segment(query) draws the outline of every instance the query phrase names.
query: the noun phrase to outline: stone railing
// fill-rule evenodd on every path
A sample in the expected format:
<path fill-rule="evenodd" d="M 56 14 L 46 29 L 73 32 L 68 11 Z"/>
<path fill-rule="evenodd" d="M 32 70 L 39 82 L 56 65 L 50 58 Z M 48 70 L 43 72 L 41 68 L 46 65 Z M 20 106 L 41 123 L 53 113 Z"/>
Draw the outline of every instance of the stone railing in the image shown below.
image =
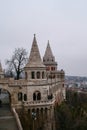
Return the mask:
<path fill-rule="evenodd" d="M 7 78 L 3 78 L 1 79 L 0 80 L 0 84 L 7 84 L 8 83 L 8 79 Z"/>
<path fill-rule="evenodd" d="M 9 85 L 12 86 L 23 86 L 21 85 L 25 86 L 27 84 L 26 80 L 21 79 L 19 80 L 9 80 Z"/>
<path fill-rule="evenodd" d="M 54 83 L 54 85 L 59 83 L 60 82 L 62 81 L 59 79 L 56 80 L 54 79 L 51 80 L 51 79 L 47 80 L 39 80 L 35 81 L 29 80 L 28 84 L 29 83 L 30 84 L 28 85 L 35 86 L 39 85 L 37 86 L 42 85 L 53 85 Z"/>
<path fill-rule="evenodd" d="M 19 130 L 23 130 L 19 117 L 15 109 L 15 108 L 12 107 L 12 111 L 15 117 L 17 124 Z"/>
<path fill-rule="evenodd" d="M 52 100 L 42 101 L 37 101 L 27 102 L 23 101 L 23 106 L 46 106 L 44 105 L 48 106 L 46 105 L 51 105 L 55 103 L 55 99 L 53 98 Z"/>
<path fill-rule="evenodd" d="M 55 79 L 41 80 L 30 80 L 28 81 L 24 79 L 16 80 L 13 79 L 15 78 L 3 78 L 1 79 L 0 80 L 0 84 L 9 84 L 9 86 L 26 86 L 27 84 L 30 85 L 34 86 L 39 85 L 48 85 L 49 84 L 50 85 L 55 84 L 61 82 L 61 79 L 59 78 Z"/>

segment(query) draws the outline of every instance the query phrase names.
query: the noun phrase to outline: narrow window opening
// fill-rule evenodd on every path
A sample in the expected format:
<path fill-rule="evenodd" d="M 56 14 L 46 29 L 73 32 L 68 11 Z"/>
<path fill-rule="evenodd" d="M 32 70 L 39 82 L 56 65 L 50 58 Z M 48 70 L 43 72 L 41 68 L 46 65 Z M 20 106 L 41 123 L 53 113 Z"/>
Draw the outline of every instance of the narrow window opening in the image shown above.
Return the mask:
<path fill-rule="evenodd" d="M 42 72 L 42 79 L 44 79 L 45 75 L 44 76 L 44 72 Z"/>
<path fill-rule="evenodd" d="M 35 72 L 33 72 L 35 71 L 31 72 L 31 78 L 34 79 L 35 79 Z"/>
<path fill-rule="evenodd" d="M 24 101 L 27 101 L 27 96 L 28 95 L 24 94 Z"/>
<path fill-rule="evenodd" d="M 18 94 L 18 101 L 22 101 L 22 93 L 20 91 Z"/>
<path fill-rule="evenodd" d="M 40 72 L 37 72 L 37 79 L 40 79 Z"/>

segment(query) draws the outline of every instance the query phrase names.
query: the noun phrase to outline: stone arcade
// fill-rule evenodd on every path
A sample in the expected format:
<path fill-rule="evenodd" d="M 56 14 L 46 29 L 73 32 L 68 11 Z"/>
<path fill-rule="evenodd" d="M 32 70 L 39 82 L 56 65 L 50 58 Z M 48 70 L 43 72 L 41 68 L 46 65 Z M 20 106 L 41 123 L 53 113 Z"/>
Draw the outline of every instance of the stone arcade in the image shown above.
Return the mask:
<path fill-rule="evenodd" d="M 42 62 L 38 47 L 35 35 L 34 36 L 32 46 L 30 53 L 29 59 L 24 69 L 25 73 L 25 78 L 23 79 L 15 80 L 12 78 L 5 78 L 4 76 L 4 72 L 0 62 L 0 89 L 7 90 L 10 96 L 10 103 L 11 107 L 19 108 L 23 108 L 26 110 L 37 109 L 49 109 L 53 107 L 54 107 L 55 104 L 60 104 L 65 98 L 65 94 L 64 79 L 64 75 L 65 75 L 63 70 L 57 70 L 57 63 L 55 60 L 55 58 L 52 53 L 50 46 L 49 41 L 48 42 L 44 57 L 43 58 L 43 62 Z"/>

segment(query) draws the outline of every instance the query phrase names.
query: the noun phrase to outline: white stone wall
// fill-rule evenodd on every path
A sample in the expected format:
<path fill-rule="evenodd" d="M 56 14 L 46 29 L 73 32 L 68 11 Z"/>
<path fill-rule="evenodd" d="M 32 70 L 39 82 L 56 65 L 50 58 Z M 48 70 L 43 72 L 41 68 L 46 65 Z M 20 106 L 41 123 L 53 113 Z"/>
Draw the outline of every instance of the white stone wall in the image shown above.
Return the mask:
<path fill-rule="evenodd" d="M 41 101 L 46 101 L 47 99 L 47 95 L 49 91 L 49 86 L 47 85 L 45 86 L 28 86 L 27 89 L 28 101 L 31 102 L 33 101 L 33 94 L 35 91 L 39 91 L 41 94 Z"/>

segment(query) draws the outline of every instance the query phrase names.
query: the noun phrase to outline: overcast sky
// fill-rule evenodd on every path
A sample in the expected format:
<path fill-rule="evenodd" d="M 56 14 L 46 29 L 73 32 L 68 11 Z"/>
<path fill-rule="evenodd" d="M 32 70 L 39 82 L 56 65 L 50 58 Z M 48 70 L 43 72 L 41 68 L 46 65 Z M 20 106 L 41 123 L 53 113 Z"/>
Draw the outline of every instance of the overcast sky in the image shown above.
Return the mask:
<path fill-rule="evenodd" d="M 29 53 L 31 48 L 33 37 L 33 35 L 35 32 L 41 55 L 43 57 L 47 44 L 48 39 L 50 41 L 50 45 L 51 47 L 56 60 L 58 63 L 58 69 L 64 69 L 67 75 L 87 76 L 87 0 L 0 0 L 0 59 L 4 69 L 5 67 L 5 60 L 11 57 L 15 48 L 21 47 L 25 48 Z"/>

